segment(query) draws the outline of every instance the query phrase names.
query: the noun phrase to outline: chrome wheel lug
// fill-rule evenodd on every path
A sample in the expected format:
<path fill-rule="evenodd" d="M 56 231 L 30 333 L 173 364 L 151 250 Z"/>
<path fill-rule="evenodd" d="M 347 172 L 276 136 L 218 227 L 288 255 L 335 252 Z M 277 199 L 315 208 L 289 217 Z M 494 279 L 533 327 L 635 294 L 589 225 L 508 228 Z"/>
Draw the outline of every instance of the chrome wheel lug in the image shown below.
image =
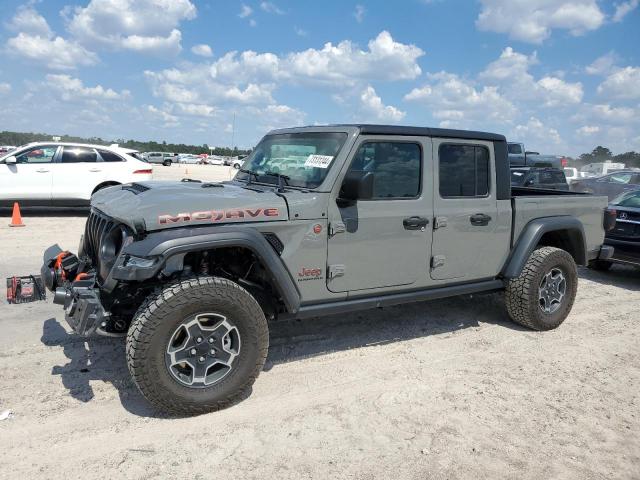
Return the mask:
<path fill-rule="evenodd" d="M 208 340 L 208 341 L 211 345 L 214 341 L 213 337 L 210 337 Z"/>
<path fill-rule="evenodd" d="M 202 342 L 202 337 L 197 337 L 196 342 L 198 343 Z"/>
<path fill-rule="evenodd" d="M 210 352 L 211 355 L 215 355 L 215 349 L 211 349 Z"/>
<path fill-rule="evenodd" d="M 204 362 L 205 361 L 205 357 L 204 356 L 200 356 L 198 360 L 201 362 Z"/>
<path fill-rule="evenodd" d="M 190 351 L 191 355 L 195 356 L 197 352 L 198 351 L 194 348 L 193 347 Z"/>

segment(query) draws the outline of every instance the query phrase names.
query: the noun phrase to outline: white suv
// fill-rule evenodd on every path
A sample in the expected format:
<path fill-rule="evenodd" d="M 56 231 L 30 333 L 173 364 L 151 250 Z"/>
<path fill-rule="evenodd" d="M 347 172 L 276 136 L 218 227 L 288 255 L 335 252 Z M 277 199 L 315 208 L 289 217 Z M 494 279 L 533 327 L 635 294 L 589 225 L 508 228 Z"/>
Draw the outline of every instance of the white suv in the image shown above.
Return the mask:
<path fill-rule="evenodd" d="M 0 206 L 10 206 L 16 201 L 25 206 L 48 206 L 52 205 L 81 206 L 88 204 L 93 193 L 106 187 L 130 182 L 152 180 L 152 167 L 147 163 L 130 156 L 124 149 L 94 145 L 52 142 L 39 142 L 22 146 L 0 157 Z"/>

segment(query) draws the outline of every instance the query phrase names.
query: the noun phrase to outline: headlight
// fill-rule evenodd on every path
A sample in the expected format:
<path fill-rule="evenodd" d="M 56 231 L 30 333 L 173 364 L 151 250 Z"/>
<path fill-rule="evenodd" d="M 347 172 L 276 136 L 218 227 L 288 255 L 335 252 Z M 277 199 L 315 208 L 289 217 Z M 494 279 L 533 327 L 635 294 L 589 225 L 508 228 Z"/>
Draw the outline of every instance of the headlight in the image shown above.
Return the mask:
<path fill-rule="evenodd" d="M 118 225 L 112 229 L 102 237 L 98 251 L 99 267 L 99 275 L 103 280 L 107 277 L 123 247 L 127 245 L 133 241 L 133 236 L 129 229 L 123 225 Z"/>

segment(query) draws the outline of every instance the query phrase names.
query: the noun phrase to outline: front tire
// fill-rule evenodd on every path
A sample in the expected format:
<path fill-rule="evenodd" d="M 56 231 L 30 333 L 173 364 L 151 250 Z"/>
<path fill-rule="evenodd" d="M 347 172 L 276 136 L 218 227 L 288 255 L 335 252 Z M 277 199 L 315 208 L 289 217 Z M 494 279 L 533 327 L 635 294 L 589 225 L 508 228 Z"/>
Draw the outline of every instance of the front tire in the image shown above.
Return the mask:
<path fill-rule="evenodd" d="M 509 315 L 514 322 L 534 330 L 550 330 L 556 328 L 563 322 L 570 312 L 575 299 L 577 288 L 577 268 L 573 257 L 566 251 L 553 247 L 542 247 L 533 251 L 519 276 L 509 281 L 505 293 L 505 300 Z"/>
<path fill-rule="evenodd" d="M 127 335 L 126 351 L 129 370 L 137 386 L 146 399 L 157 409 L 167 413 L 181 415 L 195 415 L 218 410 L 232 405 L 245 397 L 263 367 L 268 352 L 268 328 L 266 319 L 256 300 L 241 286 L 227 279 L 207 276 L 178 281 L 149 296 L 136 313 Z"/>
<path fill-rule="evenodd" d="M 172 161 L 170 160 L 165 160 L 163 163 L 163 165 L 168 167 L 172 165 Z"/>

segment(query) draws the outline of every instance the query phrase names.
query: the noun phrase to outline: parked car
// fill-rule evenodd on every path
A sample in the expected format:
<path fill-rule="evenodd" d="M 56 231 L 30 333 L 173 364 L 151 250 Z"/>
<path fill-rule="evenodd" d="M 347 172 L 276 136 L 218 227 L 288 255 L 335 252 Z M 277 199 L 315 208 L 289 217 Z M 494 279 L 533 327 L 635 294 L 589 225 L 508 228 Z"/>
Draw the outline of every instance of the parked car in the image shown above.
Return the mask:
<path fill-rule="evenodd" d="M 511 183 L 512 187 L 521 187 L 545 189 L 558 190 L 569 190 L 569 185 L 567 182 L 564 171 L 559 169 L 553 168 L 520 167 L 518 168 L 511 168 Z"/>
<path fill-rule="evenodd" d="M 508 156 L 511 167 L 527 166 L 536 167 L 545 167 L 562 168 L 568 165 L 568 159 L 562 156 L 554 155 L 542 155 L 537 152 L 526 151 L 523 143 L 508 142 L 507 146 L 508 150 Z"/>
<path fill-rule="evenodd" d="M 222 157 L 215 155 L 209 155 L 206 159 L 207 164 L 212 165 L 224 165 L 224 161 Z"/>
<path fill-rule="evenodd" d="M 582 179 L 571 184 L 571 190 L 578 192 L 593 193 L 599 195 L 606 195 L 610 201 L 625 192 L 640 188 L 640 171 L 630 170 L 624 170 L 622 171 L 617 171 L 601 177 Z"/>
<path fill-rule="evenodd" d="M 103 188 L 121 184 L 151 180 L 153 171 L 150 165 L 132 157 L 120 149 L 96 145 L 50 142 L 43 142 L 26 145 L 0 157 L 0 207 L 10 206 L 17 201 L 23 206 L 49 206 L 53 205 L 76 206 L 87 205 L 92 195 Z"/>
<path fill-rule="evenodd" d="M 610 161 L 598 162 L 587 164 L 581 167 L 581 172 L 594 177 L 598 177 L 606 175 L 613 172 L 618 171 L 625 170 L 626 166 L 624 163 L 614 162 Z"/>
<path fill-rule="evenodd" d="M 241 158 L 232 158 L 230 164 L 233 168 L 238 169 L 242 168 L 245 158 L 239 159 Z"/>
<path fill-rule="evenodd" d="M 181 163 L 188 164 L 198 164 L 202 162 L 202 158 L 200 156 L 192 154 L 179 154 L 177 157 L 177 162 L 183 164 Z"/>
<path fill-rule="evenodd" d="M 259 143 L 233 181 L 217 184 L 194 182 L 143 182 L 139 189 L 110 189 L 94 196 L 79 261 L 50 247 L 41 271 L 48 289 L 55 291 L 54 302 L 63 305 L 67 323 L 80 336 L 126 334 L 128 368 L 143 396 L 162 412 L 194 415 L 230 406 L 247 395 L 264 364 L 268 352 L 269 320 L 313 317 L 481 292 L 505 292 L 506 310 L 513 321 L 533 330 L 550 330 L 560 326 L 571 310 L 579 283 L 576 265 L 595 259 L 609 259 L 613 249 L 603 246 L 605 198 L 558 191 L 511 190 L 505 136 L 456 130 L 379 125 L 336 125 L 273 130 Z M 288 169 L 286 178 L 272 172 L 272 152 L 291 152 L 302 147 L 308 152 L 304 168 Z M 81 282 L 70 281 L 84 272 Z"/>
<path fill-rule="evenodd" d="M 161 164 L 165 166 L 170 166 L 174 162 L 176 158 L 176 154 L 168 152 L 148 152 L 144 154 L 146 161 L 149 163 Z"/>
<path fill-rule="evenodd" d="M 606 232 L 605 244 L 614 247 L 614 253 L 613 257 L 607 260 L 596 260 L 590 263 L 589 267 L 599 270 L 608 270 L 615 263 L 628 264 L 636 266 L 640 266 L 640 190 L 635 190 L 626 192 L 614 199 L 610 204 L 608 210 L 610 214 L 615 218 L 615 226 L 610 231 Z"/>

